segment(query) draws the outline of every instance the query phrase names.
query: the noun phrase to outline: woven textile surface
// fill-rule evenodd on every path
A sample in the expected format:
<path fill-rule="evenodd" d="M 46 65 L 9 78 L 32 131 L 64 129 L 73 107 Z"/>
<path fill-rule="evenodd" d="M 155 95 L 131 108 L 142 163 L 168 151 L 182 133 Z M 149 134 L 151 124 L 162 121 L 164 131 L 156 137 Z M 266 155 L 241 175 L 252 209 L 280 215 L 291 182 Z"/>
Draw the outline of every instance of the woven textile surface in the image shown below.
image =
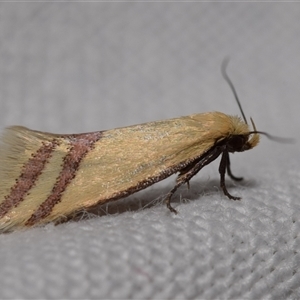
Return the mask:
<path fill-rule="evenodd" d="M 18 124 L 34 129 L 58 133 L 75 133 L 101 130 L 209 111 L 220 111 L 227 114 L 240 115 L 232 93 L 221 75 L 220 68 L 223 58 L 230 56 L 228 71 L 240 97 L 246 116 L 254 119 L 257 129 L 279 136 L 295 138 L 295 144 L 276 143 L 262 136 L 260 144 L 253 150 L 232 155 L 231 163 L 234 174 L 245 177 L 241 184 L 227 180 L 228 191 L 242 197 L 242 201 L 232 201 L 225 197 L 219 187 L 218 159 L 207 167 L 191 180 L 189 191 L 185 185 L 173 196 L 173 206 L 179 211 L 178 215 L 171 214 L 162 201 L 174 184 L 175 176 L 127 198 L 101 206 L 78 220 L 0 235 L 0 299 L 275 299 L 300 299 L 300 161 L 299 156 L 300 100 L 300 7 L 300 3 L 216 2 L 67 2 L 22 2 L 0 3 L 0 122 L 1 128 Z"/>

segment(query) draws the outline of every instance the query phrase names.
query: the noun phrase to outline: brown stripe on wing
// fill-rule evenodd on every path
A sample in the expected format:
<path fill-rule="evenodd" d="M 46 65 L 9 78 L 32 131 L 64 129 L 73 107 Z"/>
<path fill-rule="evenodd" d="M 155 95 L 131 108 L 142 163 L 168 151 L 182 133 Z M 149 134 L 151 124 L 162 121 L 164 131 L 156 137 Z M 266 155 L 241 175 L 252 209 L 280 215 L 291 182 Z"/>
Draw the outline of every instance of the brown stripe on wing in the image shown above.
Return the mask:
<path fill-rule="evenodd" d="M 79 169 L 80 163 L 87 153 L 93 148 L 95 143 L 101 138 L 103 132 L 95 132 L 93 133 L 81 134 L 69 136 L 71 141 L 70 143 L 71 147 L 68 154 L 65 157 L 63 161 L 62 169 L 51 192 L 51 193 L 48 197 L 38 208 L 31 216 L 28 220 L 25 225 L 31 226 L 38 222 L 49 215 L 56 204 L 60 202 L 63 194 L 68 185 L 76 175 L 77 170 Z"/>
<path fill-rule="evenodd" d="M 8 213 L 13 207 L 17 207 L 24 199 L 30 190 L 35 184 L 38 178 L 42 173 L 43 169 L 50 159 L 55 148 L 60 142 L 55 139 L 50 142 L 42 143 L 42 145 L 23 166 L 21 175 L 19 177 L 16 181 L 15 185 L 12 187 L 9 195 L 5 196 L 4 201 L 0 205 L 0 217 L 2 217 Z"/>

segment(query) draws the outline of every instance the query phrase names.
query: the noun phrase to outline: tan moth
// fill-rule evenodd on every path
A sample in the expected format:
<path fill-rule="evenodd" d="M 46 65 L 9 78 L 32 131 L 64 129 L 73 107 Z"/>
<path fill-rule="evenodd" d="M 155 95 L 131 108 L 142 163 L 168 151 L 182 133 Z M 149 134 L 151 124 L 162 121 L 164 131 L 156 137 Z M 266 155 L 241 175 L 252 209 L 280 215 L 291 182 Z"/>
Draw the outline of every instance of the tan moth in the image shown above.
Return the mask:
<path fill-rule="evenodd" d="M 171 212 L 177 213 L 171 205 L 171 197 L 182 184 L 187 183 L 205 166 L 221 156 L 219 170 L 221 187 L 225 195 L 231 199 L 239 199 L 228 192 L 225 183 L 225 172 L 234 180 L 241 180 L 233 175 L 230 168 L 229 153 L 250 150 L 258 144 L 261 132 L 257 131 L 252 120 L 253 130 L 250 130 L 235 91 L 225 71 L 226 61 L 222 68 L 223 75 L 231 87 L 244 119 L 219 112 L 204 113 L 109 130 L 78 134 L 54 134 L 31 130 L 24 127 L 15 126 L 7 128 L 4 132 L 0 149 L 0 233 L 59 220 L 87 208 L 128 196 L 174 174 L 179 173 L 174 187 L 166 197 L 166 203 Z"/>

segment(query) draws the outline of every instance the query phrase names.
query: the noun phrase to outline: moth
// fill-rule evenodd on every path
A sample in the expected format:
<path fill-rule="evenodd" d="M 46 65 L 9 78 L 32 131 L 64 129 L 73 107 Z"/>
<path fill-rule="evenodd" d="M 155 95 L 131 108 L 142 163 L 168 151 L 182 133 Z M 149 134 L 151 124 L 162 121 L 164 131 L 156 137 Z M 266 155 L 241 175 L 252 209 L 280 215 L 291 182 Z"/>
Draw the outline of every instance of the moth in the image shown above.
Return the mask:
<path fill-rule="evenodd" d="M 222 73 L 233 91 L 243 117 L 230 116 L 220 112 L 209 112 L 115 129 L 81 134 L 55 134 L 37 131 L 18 126 L 9 127 L 3 133 L 0 149 L 0 233 L 60 220 L 82 210 L 130 195 L 168 177 L 173 174 L 179 173 L 175 184 L 165 198 L 166 204 L 171 212 L 177 213 L 171 205 L 171 198 L 178 188 L 189 181 L 204 167 L 221 156 L 219 168 L 221 188 L 227 197 L 234 200 L 241 199 L 230 194 L 225 186 L 225 172 L 234 180 L 242 179 L 233 175 L 230 168 L 229 153 L 248 151 L 258 144 L 261 132 L 257 131 L 252 120 L 253 129 L 250 129 L 233 86 L 225 70 L 226 62 L 222 65 Z"/>

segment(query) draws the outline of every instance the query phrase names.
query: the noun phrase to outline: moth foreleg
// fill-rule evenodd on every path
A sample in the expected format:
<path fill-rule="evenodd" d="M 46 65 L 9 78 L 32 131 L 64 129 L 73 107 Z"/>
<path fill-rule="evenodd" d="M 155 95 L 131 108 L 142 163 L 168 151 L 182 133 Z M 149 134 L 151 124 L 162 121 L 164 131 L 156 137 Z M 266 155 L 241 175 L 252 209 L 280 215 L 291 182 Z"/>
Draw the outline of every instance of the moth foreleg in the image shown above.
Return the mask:
<path fill-rule="evenodd" d="M 225 195 L 230 199 L 234 200 L 238 200 L 242 199 L 240 197 L 232 196 L 228 191 L 225 184 L 225 178 L 226 168 L 228 173 L 229 155 L 227 151 L 228 150 L 224 150 L 222 156 L 219 167 L 220 179 L 220 185 Z M 228 174 L 230 177 L 229 173 Z"/>
<path fill-rule="evenodd" d="M 237 177 L 232 174 L 230 166 L 230 162 L 229 153 L 227 152 L 226 151 L 227 155 L 226 153 L 227 157 L 227 173 L 230 178 L 236 181 L 240 181 L 243 180 L 243 177 Z"/>

